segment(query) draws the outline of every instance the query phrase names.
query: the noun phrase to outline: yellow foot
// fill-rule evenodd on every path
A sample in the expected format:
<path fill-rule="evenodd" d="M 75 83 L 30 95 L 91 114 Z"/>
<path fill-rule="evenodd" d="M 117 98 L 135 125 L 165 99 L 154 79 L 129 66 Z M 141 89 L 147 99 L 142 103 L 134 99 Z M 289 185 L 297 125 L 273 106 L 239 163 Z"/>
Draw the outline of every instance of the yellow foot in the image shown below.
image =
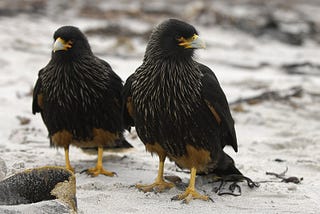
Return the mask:
<path fill-rule="evenodd" d="M 144 192 L 153 192 L 151 191 L 158 192 L 162 192 L 167 189 L 169 189 L 175 186 L 173 185 L 175 184 L 163 181 L 157 181 L 152 184 L 148 185 L 144 185 L 138 184 L 136 186 L 138 189 L 143 191 Z"/>
<path fill-rule="evenodd" d="M 68 170 L 69 170 L 74 173 L 75 173 L 75 172 L 74 168 L 70 166 L 68 166 L 64 167 Z"/>
<path fill-rule="evenodd" d="M 100 174 L 112 177 L 117 174 L 114 172 L 108 171 L 102 168 L 93 167 L 95 168 L 90 168 L 84 171 L 87 173 L 87 174 L 93 176 L 91 177 L 95 177 L 99 175 Z"/>
<path fill-rule="evenodd" d="M 208 196 L 199 194 L 198 192 L 193 189 L 189 188 L 187 188 L 185 192 L 179 195 L 173 197 L 172 200 L 183 200 L 184 203 L 189 203 L 191 200 L 196 199 L 200 199 L 206 201 L 213 200 Z"/>

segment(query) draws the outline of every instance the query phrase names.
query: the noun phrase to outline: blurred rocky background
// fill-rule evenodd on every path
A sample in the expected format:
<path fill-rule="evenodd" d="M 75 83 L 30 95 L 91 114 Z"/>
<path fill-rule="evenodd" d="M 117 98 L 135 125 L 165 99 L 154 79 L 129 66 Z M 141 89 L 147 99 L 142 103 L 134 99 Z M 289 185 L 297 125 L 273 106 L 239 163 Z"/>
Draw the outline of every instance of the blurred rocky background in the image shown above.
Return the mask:
<path fill-rule="evenodd" d="M 53 18 L 62 18 L 65 16 L 73 16 L 108 20 L 110 23 L 103 28 L 92 29 L 87 33 L 125 36 L 141 36 L 146 39 L 151 30 L 147 30 L 143 33 L 122 27 L 119 21 L 127 19 L 143 21 L 149 23 L 158 23 L 162 18 L 171 17 L 176 17 L 206 26 L 221 26 L 225 28 L 235 28 L 256 37 L 268 37 L 293 45 L 299 46 L 304 44 L 308 40 L 313 40 L 320 44 L 320 1 L 316 0 L 292 0 L 288 1 L 278 0 L 206 0 L 199 1 L 183 0 L 171 0 L 167 1 L 153 0 L 140 0 L 136 1 L 124 0 L 110 0 L 106 1 L 100 0 L 73 0 L 67 1 L 57 0 L 53 1 L 47 0 L 5 0 L 0 2 L 0 16 L 13 16 L 22 13 L 32 14 L 36 16 L 47 16 Z"/>
<path fill-rule="evenodd" d="M 198 203 L 188 206 L 179 207 L 168 201 L 166 195 L 149 195 L 154 202 L 147 205 L 143 196 L 129 188 L 133 183 L 153 179 L 158 161 L 149 155 L 133 130 L 126 138 L 135 145 L 135 152 L 126 154 L 127 158 L 118 157 L 121 161 L 109 161 L 106 163 L 121 171 L 116 179 L 111 179 L 106 182 L 103 176 L 93 180 L 77 173 L 77 196 L 81 213 L 93 213 L 96 209 L 107 210 L 111 213 L 154 212 L 154 203 L 159 203 L 159 212 L 170 212 L 174 210 L 205 213 L 206 209 L 214 209 L 221 213 L 233 213 L 239 211 L 245 213 L 300 213 L 302 206 L 305 213 L 319 213 L 320 147 L 320 0 L 169 0 L 64 0 L 0 0 L 0 7 L 0 105 L 0 180 L 24 169 L 46 165 L 64 165 L 63 152 L 50 149 L 46 129 L 39 115 L 34 116 L 31 112 L 32 91 L 38 72 L 50 59 L 53 32 L 62 25 L 75 25 L 86 33 L 94 53 L 108 62 L 124 81 L 141 64 L 147 41 L 153 27 L 161 21 L 170 17 L 180 18 L 194 25 L 206 42 L 208 49 L 196 51 L 195 59 L 209 66 L 216 74 L 229 101 L 235 121 L 239 145 L 239 153 L 235 154 L 228 148 L 224 149 L 232 155 L 240 171 L 257 181 L 266 179 L 266 171 L 282 172 L 288 166 L 290 175 L 304 178 L 302 185 L 287 186 L 282 183 L 265 183 L 257 191 L 244 192 L 242 197 L 231 198 L 217 197 L 213 194 L 216 203 L 198 207 Z M 15 208 L 2 207 L 1 213 L 56 213 L 60 211 L 45 212 L 56 205 L 49 204 Z M 74 163 L 78 169 L 89 167 L 91 157 L 73 147 Z M 168 161 L 166 165 L 168 172 L 186 179 L 189 175 L 178 172 L 176 166 Z M 199 185 L 200 189 L 206 190 L 209 188 Z M 113 198 L 117 198 L 118 203 L 113 202 Z M 105 209 L 108 204 L 114 205 Z"/>

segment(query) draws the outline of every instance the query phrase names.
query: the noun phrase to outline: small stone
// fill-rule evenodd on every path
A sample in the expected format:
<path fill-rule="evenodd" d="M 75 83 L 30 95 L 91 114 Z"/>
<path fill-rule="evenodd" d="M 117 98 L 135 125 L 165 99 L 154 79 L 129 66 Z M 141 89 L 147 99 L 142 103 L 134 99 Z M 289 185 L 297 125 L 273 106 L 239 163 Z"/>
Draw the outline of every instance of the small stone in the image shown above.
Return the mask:
<path fill-rule="evenodd" d="M 20 125 L 26 125 L 30 123 L 30 118 L 25 117 L 21 116 L 17 116 L 17 118 L 20 122 Z"/>

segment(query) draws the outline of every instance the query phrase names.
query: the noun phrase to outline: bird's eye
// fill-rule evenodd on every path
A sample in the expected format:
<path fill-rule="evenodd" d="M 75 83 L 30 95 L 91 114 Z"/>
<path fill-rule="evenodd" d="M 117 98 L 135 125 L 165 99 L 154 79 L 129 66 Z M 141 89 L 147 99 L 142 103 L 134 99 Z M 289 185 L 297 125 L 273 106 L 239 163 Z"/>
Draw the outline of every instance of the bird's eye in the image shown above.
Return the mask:
<path fill-rule="evenodd" d="M 66 47 L 68 48 L 72 48 L 73 42 L 74 41 L 70 40 L 68 42 L 67 40 Z"/>

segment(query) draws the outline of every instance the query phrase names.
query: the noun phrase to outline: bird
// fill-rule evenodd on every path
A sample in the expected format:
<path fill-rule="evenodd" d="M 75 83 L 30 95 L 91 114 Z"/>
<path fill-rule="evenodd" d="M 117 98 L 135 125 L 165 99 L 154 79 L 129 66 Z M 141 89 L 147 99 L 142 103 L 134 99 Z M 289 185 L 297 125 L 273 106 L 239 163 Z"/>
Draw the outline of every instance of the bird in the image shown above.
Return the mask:
<path fill-rule="evenodd" d="M 103 164 L 103 149 L 106 147 L 133 147 L 127 142 L 123 143 L 123 133 L 124 129 L 122 125 L 121 113 L 122 99 L 121 94 L 123 87 L 123 83 L 120 77 L 116 74 L 108 63 L 94 55 L 92 51 L 87 38 L 76 26 L 62 26 L 55 31 L 53 36 L 54 42 L 49 63 L 39 71 L 37 80 L 34 87 L 33 94 L 32 110 L 33 114 L 40 113 L 49 133 L 50 145 L 54 147 L 60 147 L 64 148 L 65 154 L 65 167 L 73 172 L 74 170 L 70 163 L 69 154 L 69 145 L 86 148 L 97 148 L 98 157 L 97 162 L 95 167 L 85 170 L 90 176 L 97 176 L 100 174 L 113 177 L 116 173 L 104 169 Z"/>
<path fill-rule="evenodd" d="M 190 169 L 190 179 L 189 184 L 185 191 L 171 199 L 188 202 L 193 199 L 210 200 L 209 196 L 200 194 L 195 188 L 195 179 L 197 175 L 216 173 L 221 176 L 235 174 L 242 175 L 240 171 L 236 168 L 233 159 L 222 150 L 226 145 L 231 146 L 237 153 L 238 147 L 234 121 L 231 114 L 227 99 L 214 72 L 205 65 L 194 60 L 195 49 L 204 49 L 206 45 L 195 27 L 183 21 L 174 18 L 165 20 L 154 28 L 149 38 L 142 64 L 127 78 L 123 90 L 123 124 L 129 131 L 132 126 L 136 129 L 138 136 L 145 145 L 147 151 L 158 155 L 159 159 L 158 175 L 154 183 L 148 185 L 136 184 L 137 188 L 146 192 L 153 191 L 160 192 L 172 188 L 175 184 L 164 181 L 164 163 L 167 157 L 179 167 L 185 169 Z"/>

